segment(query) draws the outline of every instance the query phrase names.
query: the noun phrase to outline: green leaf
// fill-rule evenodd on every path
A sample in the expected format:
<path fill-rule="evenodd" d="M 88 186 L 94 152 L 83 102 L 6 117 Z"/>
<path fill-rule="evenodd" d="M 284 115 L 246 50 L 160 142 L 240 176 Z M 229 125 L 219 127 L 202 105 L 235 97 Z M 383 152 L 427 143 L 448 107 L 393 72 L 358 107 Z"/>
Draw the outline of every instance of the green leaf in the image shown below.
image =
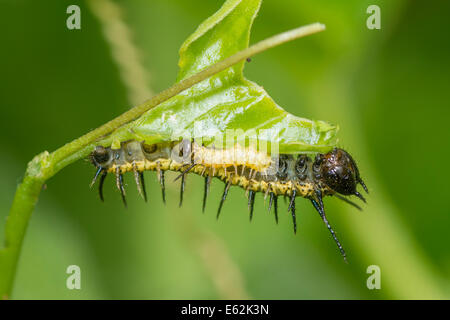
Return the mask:
<path fill-rule="evenodd" d="M 205 80 L 147 112 L 138 119 L 116 130 L 102 144 L 112 144 L 114 148 L 119 146 L 120 141 L 131 139 L 153 143 L 178 140 L 182 137 L 187 138 L 202 139 L 205 145 L 213 144 L 217 147 L 221 147 L 221 141 L 225 141 L 226 130 L 237 130 L 237 141 L 256 139 L 278 144 L 279 152 L 284 153 L 313 152 L 326 152 L 337 144 L 336 133 L 338 128 L 323 121 L 314 121 L 294 116 L 278 106 L 262 87 L 246 79 L 243 75 L 244 61 L 243 61 Z M 187 78 L 211 65 L 248 47 L 251 27 L 260 6 L 261 0 L 229 0 L 212 16 L 205 20 L 191 36 L 185 41 L 180 50 L 179 71 L 177 81 Z"/>

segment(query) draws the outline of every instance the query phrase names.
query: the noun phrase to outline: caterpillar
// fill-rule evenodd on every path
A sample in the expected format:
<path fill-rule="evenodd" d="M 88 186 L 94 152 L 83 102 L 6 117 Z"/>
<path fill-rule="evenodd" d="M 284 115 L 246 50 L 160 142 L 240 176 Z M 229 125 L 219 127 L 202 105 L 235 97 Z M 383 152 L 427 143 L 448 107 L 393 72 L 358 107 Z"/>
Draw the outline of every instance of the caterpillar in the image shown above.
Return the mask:
<path fill-rule="evenodd" d="M 283 196 L 289 200 L 288 210 L 292 217 L 294 234 L 297 230 L 295 202 L 296 197 L 303 197 L 310 201 L 327 227 L 345 261 L 346 253 L 327 219 L 323 202 L 324 196 L 334 196 L 362 210 L 357 204 L 350 200 L 346 196 L 354 195 L 365 202 L 363 195 L 356 190 L 359 183 L 366 192 L 369 192 L 361 177 L 356 163 L 349 153 L 337 147 L 326 153 L 316 153 L 314 160 L 305 153 L 269 155 L 254 148 L 241 146 L 237 143 L 233 148 L 221 149 L 202 145 L 191 139 L 177 141 L 149 144 L 135 140 L 120 142 L 120 148 L 116 149 L 109 147 L 97 146 L 90 156 L 90 160 L 97 169 L 91 186 L 99 180 L 99 197 L 103 201 L 103 187 L 106 176 L 110 173 L 115 176 L 116 184 L 126 207 L 126 201 L 123 174 L 132 172 L 140 195 L 147 201 L 143 171 L 156 171 L 162 192 L 162 197 L 165 204 L 165 171 L 180 172 L 176 180 L 181 179 L 180 198 L 180 207 L 183 201 L 183 194 L 185 187 L 185 176 L 189 173 L 195 173 L 204 177 L 205 181 L 202 209 L 204 212 L 212 178 L 218 178 L 226 184 L 216 213 L 218 218 L 231 186 L 239 186 L 247 192 L 249 217 L 252 221 L 255 196 L 257 192 L 263 193 L 265 198 L 269 197 L 269 211 L 273 209 L 276 222 L 278 223 L 278 197 Z"/>

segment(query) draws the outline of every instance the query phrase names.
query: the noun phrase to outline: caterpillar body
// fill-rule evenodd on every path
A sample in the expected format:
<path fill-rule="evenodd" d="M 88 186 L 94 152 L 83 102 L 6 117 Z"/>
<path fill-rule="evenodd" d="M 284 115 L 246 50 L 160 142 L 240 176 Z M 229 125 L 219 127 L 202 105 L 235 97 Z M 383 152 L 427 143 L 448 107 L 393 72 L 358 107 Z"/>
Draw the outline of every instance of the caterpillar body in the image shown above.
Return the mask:
<path fill-rule="evenodd" d="M 192 140 L 186 140 L 149 144 L 133 140 L 122 142 L 119 149 L 113 149 L 109 147 L 97 146 L 90 156 L 91 161 L 97 169 L 92 185 L 99 179 L 99 195 L 103 202 L 103 184 L 108 173 L 115 174 L 116 184 L 126 205 L 125 191 L 123 181 L 123 173 L 133 172 L 140 195 L 147 201 L 143 171 L 156 171 L 161 186 L 163 201 L 165 201 L 164 171 L 181 172 L 175 180 L 181 179 L 180 206 L 183 200 L 186 174 L 193 172 L 206 178 L 203 199 L 203 210 L 204 210 L 211 180 L 215 177 L 223 181 L 225 186 L 217 214 L 219 216 L 230 187 L 234 185 L 245 189 L 248 197 L 248 206 L 251 220 L 253 216 L 254 201 L 256 192 L 261 192 L 270 197 L 269 209 L 274 208 L 276 222 L 278 222 L 278 196 L 289 197 L 288 210 L 291 214 L 295 233 L 297 228 L 295 206 L 296 196 L 309 199 L 325 223 L 345 260 L 346 254 L 326 216 L 322 199 L 326 196 L 334 196 L 360 209 L 362 208 L 344 196 L 355 195 L 365 202 L 364 198 L 356 189 L 357 183 L 361 185 L 367 193 L 367 189 L 360 176 L 356 163 L 346 151 L 336 148 L 327 153 L 317 153 L 314 159 L 303 153 L 298 155 L 284 154 L 270 155 L 250 147 L 243 147 L 238 144 L 229 149 L 217 149 L 213 147 L 206 147 Z"/>

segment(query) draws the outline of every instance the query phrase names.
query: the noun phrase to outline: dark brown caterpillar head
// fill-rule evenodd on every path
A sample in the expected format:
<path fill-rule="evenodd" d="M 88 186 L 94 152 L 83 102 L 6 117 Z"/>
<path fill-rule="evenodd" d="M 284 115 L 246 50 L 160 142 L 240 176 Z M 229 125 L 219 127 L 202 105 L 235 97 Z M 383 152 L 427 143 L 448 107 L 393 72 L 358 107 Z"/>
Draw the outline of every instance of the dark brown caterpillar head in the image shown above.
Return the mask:
<path fill-rule="evenodd" d="M 97 167 L 105 167 L 110 160 L 111 155 L 110 150 L 102 146 L 97 146 L 90 156 L 91 162 Z"/>
<path fill-rule="evenodd" d="M 344 195 L 356 195 L 364 201 L 365 201 L 361 194 L 360 195 L 356 189 L 357 184 L 360 183 L 367 192 L 367 188 L 359 175 L 359 171 L 355 162 L 351 156 L 343 149 L 335 148 L 332 151 L 326 154 L 317 154 L 314 164 L 314 173 L 316 178 L 324 183 L 334 191 Z"/>

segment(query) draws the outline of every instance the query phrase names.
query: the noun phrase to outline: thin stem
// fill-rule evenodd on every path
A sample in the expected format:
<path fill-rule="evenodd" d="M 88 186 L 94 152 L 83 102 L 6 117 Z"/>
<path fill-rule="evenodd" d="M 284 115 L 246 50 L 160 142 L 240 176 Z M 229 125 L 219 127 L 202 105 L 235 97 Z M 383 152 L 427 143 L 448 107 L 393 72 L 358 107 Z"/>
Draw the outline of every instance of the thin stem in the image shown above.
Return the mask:
<path fill-rule="evenodd" d="M 46 170 L 40 166 L 47 163 L 45 159 L 48 157 L 48 153 L 44 152 L 33 159 L 29 164 L 24 178 L 17 189 L 9 215 L 5 227 L 5 236 L 4 247 L 0 251 L 0 299 L 8 299 L 12 289 L 15 274 L 22 244 L 26 229 L 33 210 L 38 199 L 41 190 L 45 182 L 45 178 L 40 174 Z"/>
<path fill-rule="evenodd" d="M 96 129 L 63 146 L 52 153 L 44 152 L 36 156 L 29 164 L 23 180 L 17 188 L 5 228 L 5 238 L 4 247 L 0 251 L 0 299 L 8 299 L 11 293 L 20 253 L 28 222 L 39 196 L 41 190 L 45 182 L 66 166 L 84 157 L 92 151 L 93 143 L 112 132 L 121 126 L 134 120 L 150 109 L 164 102 L 196 84 L 230 67 L 239 62 L 268 49 L 299 38 L 325 30 L 325 25 L 315 23 L 279 34 L 255 44 L 209 67 L 161 92 L 142 104 L 133 108 Z"/>

